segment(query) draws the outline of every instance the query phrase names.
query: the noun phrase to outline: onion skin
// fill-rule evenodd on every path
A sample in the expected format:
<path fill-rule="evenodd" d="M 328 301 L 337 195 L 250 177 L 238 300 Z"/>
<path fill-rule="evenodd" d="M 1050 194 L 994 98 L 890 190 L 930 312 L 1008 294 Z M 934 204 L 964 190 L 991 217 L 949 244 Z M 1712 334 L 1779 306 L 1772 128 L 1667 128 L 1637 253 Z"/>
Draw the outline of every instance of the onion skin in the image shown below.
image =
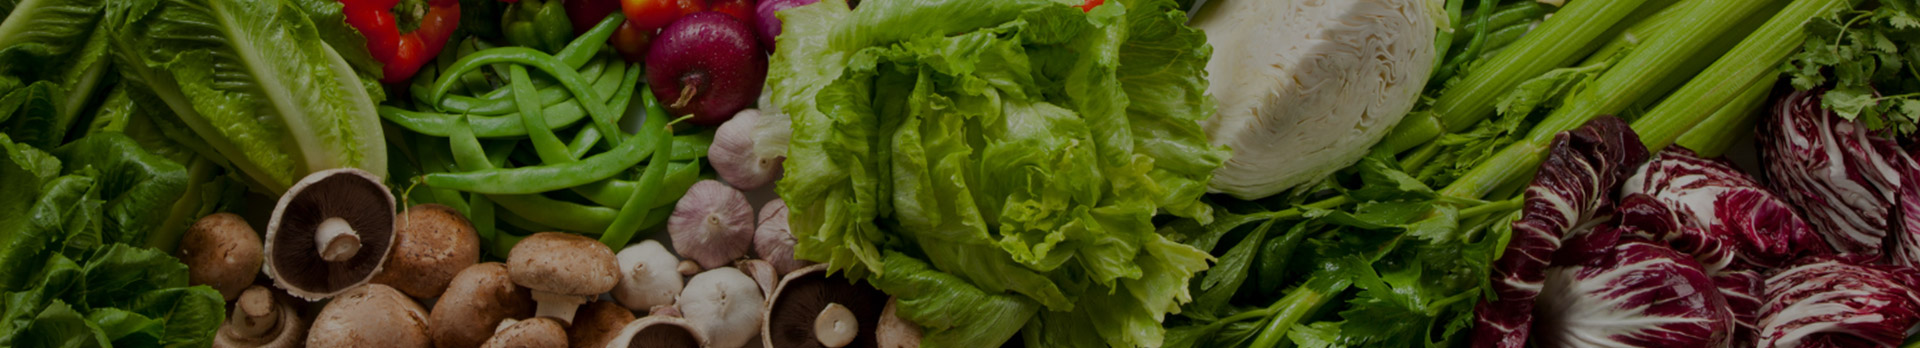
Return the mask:
<path fill-rule="evenodd" d="M 664 28 L 653 40 L 646 54 L 647 77 L 649 88 L 674 116 L 692 115 L 691 123 L 703 126 L 718 126 L 755 102 L 765 82 L 769 60 L 760 46 L 751 27 L 730 15 L 718 12 L 700 12 L 683 17 Z"/>

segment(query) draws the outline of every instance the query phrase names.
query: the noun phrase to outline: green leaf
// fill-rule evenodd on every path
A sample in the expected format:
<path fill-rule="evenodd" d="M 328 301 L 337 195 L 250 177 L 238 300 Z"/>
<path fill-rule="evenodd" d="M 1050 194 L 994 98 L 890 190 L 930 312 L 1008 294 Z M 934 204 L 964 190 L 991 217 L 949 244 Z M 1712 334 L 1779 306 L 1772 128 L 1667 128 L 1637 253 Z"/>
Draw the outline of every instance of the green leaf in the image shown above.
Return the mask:
<path fill-rule="evenodd" d="M 149 152 L 140 144 L 122 133 L 100 133 L 85 137 L 55 149 L 52 153 L 66 162 L 66 173 L 71 174 L 90 169 L 97 172 L 96 180 L 101 184 L 100 197 L 106 201 L 105 214 L 106 243 L 144 244 L 148 233 L 157 227 L 168 215 L 174 203 L 184 195 L 189 179 L 185 168 L 180 164 Z"/>
<path fill-rule="evenodd" d="M 328 46 L 303 11 L 288 2 L 262 0 L 135 0 L 111 18 L 126 20 L 114 29 L 114 51 L 120 58 L 123 77 L 149 86 L 183 122 L 252 181 L 270 192 L 281 192 L 306 173 L 329 168 L 354 167 L 385 176 L 385 143 L 372 99 L 362 81 L 341 55 Z"/>
<path fill-rule="evenodd" d="M 1018 332 L 1026 322 L 1040 310 L 1040 306 L 1031 300 L 1018 296 L 983 292 L 955 276 L 931 269 L 926 263 L 902 254 L 890 252 L 885 257 L 886 270 L 883 276 L 869 277 L 868 281 L 876 288 L 896 297 L 898 316 L 924 327 L 922 344 L 928 347 L 966 347 L 981 342 L 1004 342 Z"/>

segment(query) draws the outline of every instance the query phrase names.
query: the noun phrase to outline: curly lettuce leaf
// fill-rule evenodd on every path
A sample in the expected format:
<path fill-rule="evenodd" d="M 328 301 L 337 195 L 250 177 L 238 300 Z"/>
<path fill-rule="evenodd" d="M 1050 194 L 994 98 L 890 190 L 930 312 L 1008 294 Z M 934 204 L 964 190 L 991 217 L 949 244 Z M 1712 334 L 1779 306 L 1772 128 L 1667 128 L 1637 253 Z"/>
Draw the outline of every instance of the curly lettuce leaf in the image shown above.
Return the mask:
<path fill-rule="evenodd" d="M 329 46 L 303 10 L 288 2 L 259 0 L 132 0 L 108 17 L 123 77 L 149 86 L 177 117 L 252 181 L 269 192 L 281 192 L 306 173 L 330 168 L 355 167 L 385 176 L 385 143 L 372 98 L 356 72 L 339 53 Z"/>
<path fill-rule="evenodd" d="M 876 288 L 896 297 L 899 316 L 924 326 L 922 345 L 926 347 L 974 347 L 983 342 L 1004 342 L 1020 330 L 1023 324 L 1041 310 L 1040 305 L 1025 297 L 984 291 L 955 276 L 935 270 L 921 260 L 896 252 L 887 252 L 883 258 L 887 268 L 883 276 L 869 277 L 868 281 Z"/>

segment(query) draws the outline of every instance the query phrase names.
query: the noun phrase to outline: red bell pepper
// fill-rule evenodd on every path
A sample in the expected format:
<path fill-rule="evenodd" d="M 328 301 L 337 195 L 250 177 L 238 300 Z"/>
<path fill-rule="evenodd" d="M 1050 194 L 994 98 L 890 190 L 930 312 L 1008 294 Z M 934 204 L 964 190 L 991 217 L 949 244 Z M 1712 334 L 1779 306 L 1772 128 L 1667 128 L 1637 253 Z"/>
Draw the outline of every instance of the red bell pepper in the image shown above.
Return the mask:
<path fill-rule="evenodd" d="M 1081 5 L 1077 7 L 1081 8 L 1085 12 L 1090 12 L 1094 8 L 1103 4 L 1104 4 L 1105 0 L 1087 0 Z"/>
<path fill-rule="evenodd" d="M 457 0 L 429 0 L 424 11 L 419 17 L 419 26 L 411 32 L 401 33 L 394 11 L 400 0 L 340 0 L 343 5 L 343 13 L 348 24 L 355 28 L 366 38 L 369 51 L 374 58 L 383 63 L 382 83 L 399 83 L 407 81 L 424 65 L 432 60 L 439 53 L 459 24 L 460 8 Z"/>

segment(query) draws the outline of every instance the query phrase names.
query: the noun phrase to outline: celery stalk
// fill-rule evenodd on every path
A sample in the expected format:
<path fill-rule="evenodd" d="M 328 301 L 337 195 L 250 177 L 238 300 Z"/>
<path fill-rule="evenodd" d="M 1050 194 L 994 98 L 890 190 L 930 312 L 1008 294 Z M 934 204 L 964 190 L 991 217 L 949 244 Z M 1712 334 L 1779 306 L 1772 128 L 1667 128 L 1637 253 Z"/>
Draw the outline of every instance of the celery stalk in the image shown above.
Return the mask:
<path fill-rule="evenodd" d="M 1744 135 L 1751 134 L 1754 123 L 1758 121 L 1757 113 L 1766 105 L 1767 97 L 1778 79 L 1764 79 L 1759 82 L 1749 86 L 1739 94 L 1737 98 L 1717 110 L 1710 116 L 1677 139 L 1675 144 L 1691 149 L 1703 157 L 1717 157 L 1722 155 Z"/>
<path fill-rule="evenodd" d="M 1859 2 L 1859 0 L 1795 0 L 1722 58 L 1656 106 L 1632 125 L 1649 149 L 1658 150 L 1673 143 L 1679 136 L 1701 122 L 1705 117 L 1735 98 L 1745 88 L 1727 88 L 1727 86 L 1749 86 L 1763 79 L 1774 77 L 1781 61 L 1800 47 L 1806 36 L 1803 28 L 1808 21 Z"/>
<path fill-rule="evenodd" d="M 1473 198 L 1483 197 L 1495 188 L 1532 172 L 1544 158 L 1546 149 L 1557 134 L 1580 127 L 1599 115 L 1616 113 L 1648 94 L 1652 86 L 1673 74 L 1691 57 L 1747 17 L 1768 5 L 1766 1 L 1738 0 L 1696 0 L 1681 4 L 1681 19 L 1690 25 L 1671 27 L 1627 52 L 1625 57 L 1537 124 L 1526 137 L 1479 166 L 1443 190 L 1443 194 Z M 1776 63 L 1767 65 L 1770 72 Z M 1708 113 L 1702 112 L 1697 115 L 1703 117 Z"/>
<path fill-rule="evenodd" d="M 1483 62 L 1454 86 L 1443 92 L 1435 102 L 1432 109 L 1440 116 L 1440 123 L 1450 131 L 1464 130 L 1492 113 L 1498 99 L 1520 83 L 1553 69 L 1561 66 L 1637 8 L 1647 0 L 1585 0 L 1572 2 L 1545 21 L 1538 28 L 1487 61 Z"/>

